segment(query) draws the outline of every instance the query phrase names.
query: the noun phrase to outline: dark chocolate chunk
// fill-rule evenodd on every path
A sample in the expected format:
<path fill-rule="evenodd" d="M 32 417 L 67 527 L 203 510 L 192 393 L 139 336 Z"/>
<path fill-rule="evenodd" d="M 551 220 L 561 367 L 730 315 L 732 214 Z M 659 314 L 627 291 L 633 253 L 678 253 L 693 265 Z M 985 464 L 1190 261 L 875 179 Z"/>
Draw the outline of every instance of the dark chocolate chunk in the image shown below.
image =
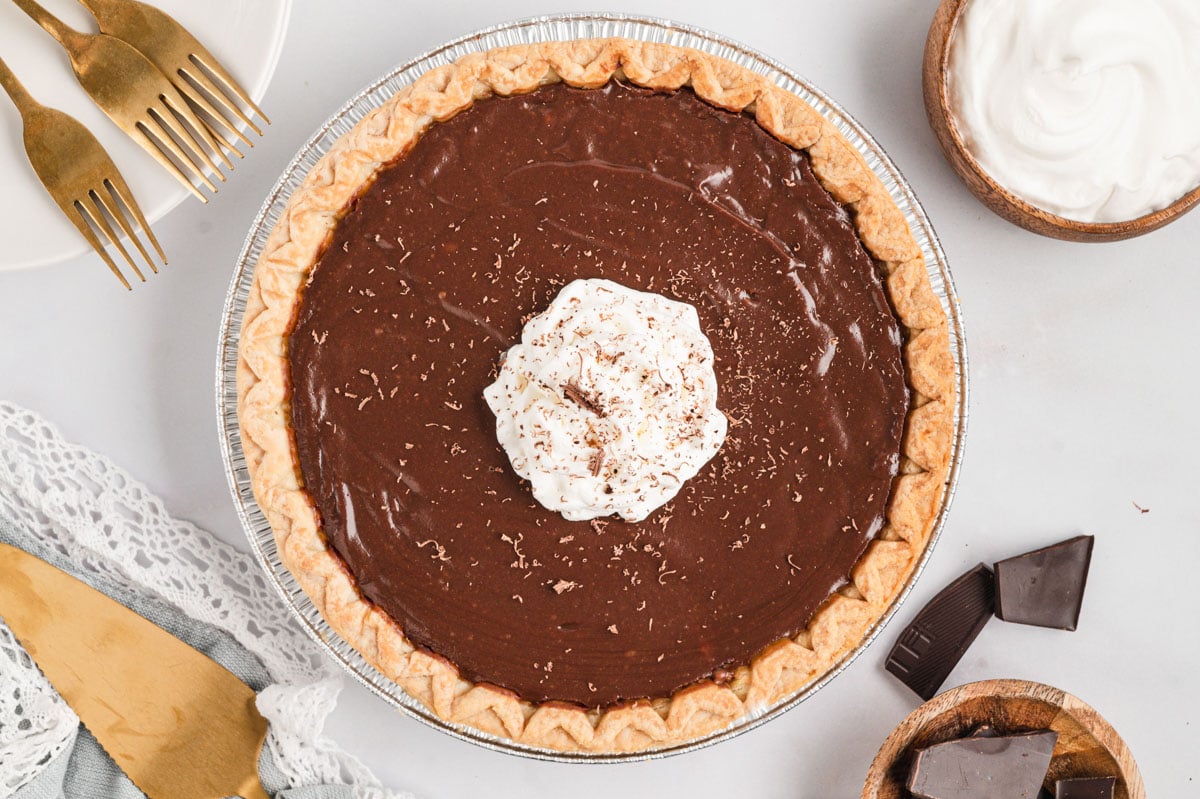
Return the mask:
<path fill-rule="evenodd" d="M 1093 547 L 1094 536 L 1081 536 L 995 563 L 996 600 L 995 613 L 1001 620 L 1066 630 L 1076 630 Z"/>
<path fill-rule="evenodd" d="M 1062 779 L 1057 781 L 1054 799 L 1113 799 L 1116 779 L 1115 777 L 1103 777 L 1099 778 L 1084 778 Z"/>
<path fill-rule="evenodd" d="M 983 737 L 970 737 L 931 746 L 918 751 L 910 770 L 907 787 L 915 796 L 927 799 L 1036 799 L 1049 768 L 1058 733 L 1048 730 L 991 738 Z"/>
<path fill-rule="evenodd" d="M 954 581 L 929 602 L 903 632 L 888 656 L 886 668 L 926 701 L 932 698 L 992 615 L 995 589 L 992 572 L 981 564 Z"/>

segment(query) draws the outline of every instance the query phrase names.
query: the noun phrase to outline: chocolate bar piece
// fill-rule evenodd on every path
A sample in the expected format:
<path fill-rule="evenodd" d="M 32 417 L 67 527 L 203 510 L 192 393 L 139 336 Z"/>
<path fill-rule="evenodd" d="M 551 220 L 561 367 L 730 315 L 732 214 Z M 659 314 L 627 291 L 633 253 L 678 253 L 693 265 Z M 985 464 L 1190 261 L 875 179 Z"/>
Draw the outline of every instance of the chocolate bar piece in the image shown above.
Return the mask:
<path fill-rule="evenodd" d="M 1058 733 L 1048 730 L 996 737 L 970 737 L 931 746 L 917 752 L 908 776 L 907 787 L 914 796 L 926 799 L 1036 799 L 1049 768 Z"/>
<path fill-rule="evenodd" d="M 1056 791 L 1053 799 L 1113 799 L 1116 779 L 1115 777 L 1102 777 L 1100 778 L 1083 778 L 1061 779 L 1056 782 Z"/>
<path fill-rule="evenodd" d="M 967 737 L 972 738 L 991 738 L 1000 737 L 1000 733 L 991 725 L 986 722 L 975 727 Z"/>
<path fill-rule="evenodd" d="M 954 581 L 929 602 L 903 632 L 891 651 L 886 662 L 886 669 L 896 676 L 924 700 L 931 700 L 993 613 L 994 581 L 992 572 L 981 564 Z"/>
<path fill-rule="evenodd" d="M 1095 537 L 1081 536 L 995 563 L 996 600 L 995 611 L 999 618 L 1006 621 L 1066 630 L 1076 630 Z"/>

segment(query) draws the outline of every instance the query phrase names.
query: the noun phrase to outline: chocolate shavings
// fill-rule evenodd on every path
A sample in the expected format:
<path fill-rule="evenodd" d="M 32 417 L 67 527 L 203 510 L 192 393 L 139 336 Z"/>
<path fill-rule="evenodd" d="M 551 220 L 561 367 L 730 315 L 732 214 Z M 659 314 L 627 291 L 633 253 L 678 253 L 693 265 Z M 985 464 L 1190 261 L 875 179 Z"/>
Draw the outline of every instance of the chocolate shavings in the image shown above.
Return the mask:
<path fill-rule="evenodd" d="M 596 449 L 590 458 L 588 465 L 591 475 L 595 477 L 600 474 L 605 458 L 605 453 L 603 449 Z"/>
<path fill-rule="evenodd" d="M 604 417 L 605 413 L 592 399 L 585 394 L 579 386 L 572 382 L 569 382 L 563 385 L 563 393 L 565 398 L 575 403 L 586 410 L 600 417 Z"/>

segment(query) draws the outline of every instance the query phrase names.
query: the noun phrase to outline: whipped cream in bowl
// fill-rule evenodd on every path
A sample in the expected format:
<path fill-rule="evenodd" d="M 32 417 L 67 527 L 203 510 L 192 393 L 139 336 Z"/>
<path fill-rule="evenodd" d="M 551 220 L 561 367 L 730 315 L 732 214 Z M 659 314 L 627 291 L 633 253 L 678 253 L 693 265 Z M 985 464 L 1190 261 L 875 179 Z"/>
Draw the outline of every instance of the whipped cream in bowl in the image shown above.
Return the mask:
<path fill-rule="evenodd" d="M 616 514 L 628 521 L 641 521 L 670 500 L 720 449 L 727 431 L 727 419 L 717 408 L 717 386 L 712 348 L 691 305 L 601 279 L 575 280 L 563 288 L 545 311 L 527 320 L 519 343 L 506 352 L 496 380 L 484 390 L 484 398 L 496 417 L 497 437 L 516 472 L 529 482 L 535 500 L 569 520 L 580 521 Z"/>
<path fill-rule="evenodd" d="M 961 0 L 945 54 L 945 100 L 962 145 L 978 167 L 1001 188 L 1035 209 L 1086 228 L 1118 225 L 1159 213 L 1200 191 L 1200 4 L 1194 0 Z"/>

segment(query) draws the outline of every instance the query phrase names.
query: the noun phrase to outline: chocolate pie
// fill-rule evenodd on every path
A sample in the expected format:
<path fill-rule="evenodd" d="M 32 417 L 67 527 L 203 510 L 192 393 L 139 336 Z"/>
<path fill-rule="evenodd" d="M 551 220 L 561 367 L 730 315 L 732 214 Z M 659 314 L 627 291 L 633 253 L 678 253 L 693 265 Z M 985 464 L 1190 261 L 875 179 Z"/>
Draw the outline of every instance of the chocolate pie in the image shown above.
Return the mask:
<path fill-rule="evenodd" d="M 891 603 L 922 554 L 942 499 L 951 448 L 955 394 L 946 320 L 905 217 L 855 149 L 807 103 L 742 67 L 693 50 L 615 39 L 511 47 L 468 57 L 427 74 L 366 117 L 327 154 L 292 197 L 256 268 L 241 339 L 239 420 L 255 492 L 276 533 L 281 557 L 333 628 L 378 668 L 443 719 L 531 745 L 559 750 L 629 753 L 704 737 L 817 681 L 858 644 Z M 602 280 L 692 306 L 710 344 L 725 437 L 719 451 L 663 505 L 638 522 L 614 515 L 572 522 L 538 502 L 497 441 L 497 421 L 483 395 L 524 326 L 574 280 Z M 546 390 L 593 415 L 603 413 L 603 402 L 569 381 Z M 585 461 L 597 476 L 621 471 L 600 449 Z"/>

